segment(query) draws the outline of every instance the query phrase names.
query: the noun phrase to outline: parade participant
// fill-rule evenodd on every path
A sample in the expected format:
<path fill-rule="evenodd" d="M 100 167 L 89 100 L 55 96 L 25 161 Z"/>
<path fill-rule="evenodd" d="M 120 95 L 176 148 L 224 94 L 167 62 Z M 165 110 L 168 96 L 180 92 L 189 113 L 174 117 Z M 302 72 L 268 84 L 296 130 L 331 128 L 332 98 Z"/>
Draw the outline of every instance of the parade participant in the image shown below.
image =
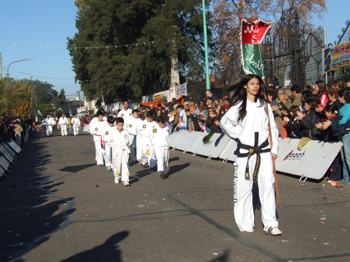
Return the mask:
<path fill-rule="evenodd" d="M 169 154 L 170 136 L 169 129 L 166 125 L 166 117 L 164 116 L 159 116 L 157 120 L 158 125 L 155 126 L 152 131 L 150 138 L 152 146 L 153 157 L 156 159 L 157 163 L 157 171 L 161 178 L 164 179 L 166 178 L 165 172 L 167 171 L 169 159 Z"/>
<path fill-rule="evenodd" d="M 127 124 L 126 123 L 127 128 L 126 129 L 132 137 L 132 139 L 133 143 L 130 146 L 130 162 L 134 162 L 141 159 L 141 155 L 140 146 L 138 146 L 137 135 L 137 129 L 136 131 L 137 126 L 143 121 L 139 118 L 139 112 L 137 109 L 133 109 L 135 110 L 132 110 L 132 117 L 130 117 Z"/>
<path fill-rule="evenodd" d="M 95 144 L 95 159 L 97 163 L 97 165 L 102 166 L 104 166 L 104 143 L 103 138 L 104 130 L 106 126 L 106 122 L 104 120 L 103 122 L 104 115 L 102 111 L 98 111 L 96 114 L 97 121 L 91 122 L 90 127 L 90 134 L 93 135 L 93 140 Z"/>
<path fill-rule="evenodd" d="M 125 124 L 124 129 L 128 128 L 126 126 L 126 125 L 129 121 L 130 117 L 131 119 L 132 113 L 132 109 L 129 108 L 129 103 L 126 99 L 124 102 L 123 100 L 123 109 L 118 113 L 117 117 L 122 117 L 124 121 L 124 126 Z"/>
<path fill-rule="evenodd" d="M 149 112 L 146 112 L 146 119 L 141 122 L 137 127 L 137 140 L 139 140 L 139 144 L 141 149 L 141 159 L 140 159 L 143 166 L 144 168 L 149 167 L 153 168 L 155 165 L 155 161 L 151 161 L 151 144 L 150 137 L 152 130 L 156 127 L 156 123 L 153 120 L 153 114 L 151 111 L 147 111 Z"/>
<path fill-rule="evenodd" d="M 44 123 L 46 127 L 46 135 L 49 136 L 47 137 L 52 136 L 53 131 L 53 127 L 56 123 L 56 121 L 50 116 L 52 115 L 47 115 L 47 117 L 44 121 Z"/>
<path fill-rule="evenodd" d="M 60 125 L 61 131 L 61 135 L 63 136 L 67 136 L 67 130 L 68 120 L 67 118 L 63 113 L 58 122 L 59 127 Z"/>
<path fill-rule="evenodd" d="M 72 122 L 73 128 L 73 132 L 74 136 L 77 135 L 79 135 L 79 129 L 81 125 L 80 120 L 77 115 L 75 115 L 71 122 Z"/>
<path fill-rule="evenodd" d="M 276 208 L 274 186 L 273 161 L 277 158 L 278 146 L 278 132 L 270 106 L 266 102 L 264 97 L 265 89 L 262 79 L 258 76 L 254 75 L 248 75 L 240 83 L 232 87 L 234 94 L 232 98 L 232 106 L 221 120 L 220 125 L 223 131 L 233 139 L 237 140 L 237 149 L 234 153 L 237 155 L 236 166 L 234 177 L 234 214 L 236 223 L 240 231 L 245 232 L 254 232 L 254 226 L 253 195 L 252 193 L 253 183 L 259 186 L 259 196 L 261 204 L 261 210 L 262 220 L 264 227 L 264 232 L 275 236 L 283 234 L 278 227 L 278 222 L 276 218 Z M 273 142 L 269 140 L 269 123 L 271 128 Z"/>
<path fill-rule="evenodd" d="M 115 183 L 120 183 L 120 177 L 122 182 L 125 186 L 129 186 L 129 177 L 130 173 L 128 164 L 129 154 L 129 147 L 132 142 L 132 138 L 129 134 L 128 131 L 124 130 L 124 118 L 118 117 L 116 121 L 117 130 L 111 134 L 108 141 L 111 146 L 112 144 L 113 160 L 113 170 L 115 178 Z"/>
<path fill-rule="evenodd" d="M 109 139 L 113 133 L 116 129 L 115 122 L 115 118 L 112 116 L 108 116 L 107 119 L 107 124 L 104 130 L 103 140 L 105 143 L 105 155 L 104 153 L 105 164 L 107 168 L 107 172 L 111 172 L 112 170 L 112 162 L 113 156 L 111 143 L 110 143 Z"/>

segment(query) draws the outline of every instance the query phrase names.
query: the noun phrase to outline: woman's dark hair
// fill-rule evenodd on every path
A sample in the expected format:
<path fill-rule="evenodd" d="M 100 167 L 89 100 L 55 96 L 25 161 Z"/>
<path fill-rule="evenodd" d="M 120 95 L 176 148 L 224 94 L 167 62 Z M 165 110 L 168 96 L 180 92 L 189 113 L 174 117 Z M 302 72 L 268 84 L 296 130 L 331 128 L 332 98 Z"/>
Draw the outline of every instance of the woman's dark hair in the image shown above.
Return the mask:
<path fill-rule="evenodd" d="M 304 101 L 310 99 L 314 97 L 315 96 L 311 93 L 313 92 L 307 91 L 302 91 L 302 99 L 303 97 Z"/>
<path fill-rule="evenodd" d="M 253 74 L 249 74 L 240 82 L 237 84 L 233 86 L 228 89 L 229 92 L 233 91 L 234 92 L 232 97 L 231 98 L 230 104 L 231 106 L 236 105 L 241 102 L 243 102 L 242 103 L 239 110 L 239 114 L 238 121 L 242 121 L 246 115 L 247 113 L 246 109 L 247 101 L 247 93 L 246 88 L 243 87 L 246 86 L 250 80 L 255 79 L 253 78 L 258 79 L 260 86 L 258 93 L 255 97 L 255 102 L 260 101 L 262 107 L 264 104 L 264 102 L 267 102 L 265 98 L 266 92 L 266 88 L 261 77 L 258 76 Z"/>
<path fill-rule="evenodd" d="M 337 114 L 338 112 L 338 106 L 334 104 L 330 105 L 329 104 L 325 106 L 324 110 L 325 112 L 329 112 L 333 114 Z"/>
<path fill-rule="evenodd" d="M 315 111 L 315 110 L 318 105 L 318 101 L 316 99 L 310 98 L 312 99 L 308 99 L 303 102 L 306 103 L 310 105 L 310 110 L 309 110 L 310 112 Z"/>
<path fill-rule="evenodd" d="M 339 90 L 338 94 L 339 96 L 340 97 L 344 97 L 344 99 L 346 103 L 350 103 L 350 88 L 346 88 Z"/>
<path fill-rule="evenodd" d="M 277 96 L 276 91 L 275 89 L 271 89 L 271 88 L 267 90 L 267 94 L 271 96 L 272 96 L 272 100 L 276 100 Z"/>

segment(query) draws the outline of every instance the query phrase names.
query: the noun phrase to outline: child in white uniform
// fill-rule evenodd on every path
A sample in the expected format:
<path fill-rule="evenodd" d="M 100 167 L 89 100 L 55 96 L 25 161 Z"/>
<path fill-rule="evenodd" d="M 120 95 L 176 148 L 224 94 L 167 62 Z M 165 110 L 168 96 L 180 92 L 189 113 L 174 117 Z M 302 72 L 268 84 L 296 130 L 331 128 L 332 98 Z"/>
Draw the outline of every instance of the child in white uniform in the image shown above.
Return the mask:
<path fill-rule="evenodd" d="M 151 145 L 150 136 L 152 132 L 152 131 L 156 126 L 157 125 L 153 120 L 153 114 L 151 111 L 147 111 L 149 112 L 146 112 L 146 119 L 144 120 L 138 125 L 137 130 L 137 140 L 139 140 L 139 145 L 141 149 L 141 159 L 140 159 L 142 164 L 145 168 L 149 167 L 154 168 L 156 163 L 152 159 Z"/>
<path fill-rule="evenodd" d="M 74 136 L 79 135 L 79 129 L 81 125 L 80 120 L 77 115 L 75 115 L 71 122 L 72 122 L 73 128 L 73 132 Z"/>
<path fill-rule="evenodd" d="M 165 116 L 159 116 L 157 120 L 158 126 L 154 127 L 151 134 L 150 138 L 152 146 L 153 155 L 155 158 L 157 162 L 157 171 L 161 178 L 164 179 L 166 178 L 165 172 L 167 171 L 169 159 L 169 153 L 170 135 L 168 127 L 166 125 L 166 120 Z"/>
<path fill-rule="evenodd" d="M 137 109 L 135 109 L 132 111 L 132 115 L 129 119 L 127 124 L 126 122 L 126 129 L 132 137 L 133 141 L 133 142 L 130 146 L 130 162 L 135 162 L 136 160 L 140 160 L 141 156 L 141 152 L 139 147 L 137 145 L 137 127 L 142 121 L 139 117 L 138 113 L 139 113 Z"/>
<path fill-rule="evenodd" d="M 95 159 L 97 163 L 97 165 L 102 166 L 104 166 L 104 139 L 103 141 L 104 130 L 106 126 L 106 121 L 103 121 L 103 117 L 104 117 L 103 113 L 99 110 L 96 114 L 96 116 L 97 120 L 93 121 L 92 124 L 90 122 L 90 134 L 93 135 L 93 140 L 95 145 L 96 157 Z"/>
<path fill-rule="evenodd" d="M 129 176 L 130 174 L 128 162 L 129 156 L 129 147 L 132 142 L 132 138 L 127 131 L 123 129 L 124 125 L 124 120 L 119 116 L 116 120 L 116 124 L 117 130 L 113 132 L 109 138 L 109 142 L 112 146 L 113 158 L 113 170 L 115 178 L 115 183 L 119 183 L 121 177 L 121 180 L 125 186 L 129 186 Z"/>
<path fill-rule="evenodd" d="M 112 164 L 113 154 L 111 142 L 109 140 L 112 135 L 116 130 L 115 122 L 115 118 L 112 116 L 108 116 L 107 119 L 107 124 L 104 130 L 103 141 L 104 139 L 105 145 L 105 152 L 104 156 L 106 168 L 107 168 L 107 172 L 111 172 L 112 170 Z"/>

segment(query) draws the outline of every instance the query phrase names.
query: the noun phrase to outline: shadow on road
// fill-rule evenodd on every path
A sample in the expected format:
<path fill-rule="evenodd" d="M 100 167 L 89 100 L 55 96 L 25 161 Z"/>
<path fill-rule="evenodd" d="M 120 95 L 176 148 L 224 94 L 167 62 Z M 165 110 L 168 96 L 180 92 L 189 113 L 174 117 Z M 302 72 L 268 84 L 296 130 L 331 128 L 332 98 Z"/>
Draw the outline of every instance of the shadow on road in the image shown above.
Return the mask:
<path fill-rule="evenodd" d="M 167 173 L 167 177 L 169 177 L 175 173 L 180 171 L 190 166 L 190 163 L 184 163 L 186 164 L 172 166 L 170 167 L 168 172 Z"/>
<path fill-rule="evenodd" d="M 117 262 L 122 261 L 121 256 L 121 252 L 118 248 L 117 243 L 121 242 L 123 240 L 129 235 L 129 231 L 122 231 L 112 236 L 99 246 L 93 248 L 93 249 L 82 252 L 62 261 L 63 262 L 80 262 L 85 261 L 83 262 L 96 261 L 106 261 L 106 262 L 110 261 Z"/>
<path fill-rule="evenodd" d="M 229 253 L 230 253 L 227 249 L 223 254 L 217 257 L 216 258 L 209 261 L 207 262 L 225 262 L 229 261 Z"/>
<path fill-rule="evenodd" d="M 84 165 L 70 166 L 60 169 L 60 171 L 68 172 L 72 172 L 73 173 L 78 172 L 85 169 L 89 168 L 96 165 L 97 164 L 88 164 Z"/>
<path fill-rule="evenodd" d="M 49 239 L 52 233 L 63 228 L 69 224 L 68 215 L 75 211 L 72 202 L 73 198 L 61 198 L 54 195 L 55 189 L 63 183 L 52 184 L 46 169 L 46 164 L 50 163 L 51 155 L 47 153 L 46 146 L 42 139 L 37 137 L 27 142 L 22 153 L 16 161 L 8 177 L 3 177 L 0 182 L 0 261 L 24 261 L 21 257 L 42 243 Z"/>

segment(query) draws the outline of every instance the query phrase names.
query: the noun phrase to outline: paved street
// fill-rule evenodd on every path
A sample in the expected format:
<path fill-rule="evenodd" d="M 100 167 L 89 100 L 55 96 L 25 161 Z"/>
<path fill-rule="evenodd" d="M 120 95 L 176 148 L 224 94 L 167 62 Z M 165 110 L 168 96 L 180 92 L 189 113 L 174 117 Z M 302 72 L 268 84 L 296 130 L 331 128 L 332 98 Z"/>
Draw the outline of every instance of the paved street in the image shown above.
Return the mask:
<path fill-rule="evenodd" d="M 268 236 L 263 233 L 259 211 L 256 212 L 256 227 L 254 233 L 240 233 L 233 220 L 233 194 L 232 190 L 233 168 L 231 163 L 223 164 L 217 160 L 208 161 L 204 158 L 171 150 L 169 178 L 161 181 L 158 175 L 137 165 L 131 166 L 131 187 L 125 187 L 121 184 L 114 184 L 114 177 L 103 168 L 95 165 L 94 146 L 90 135 L 61 137 L 56 130 L 53 137 L 48 138 L 42 133 L 25 145 L 24 152 L 19 156 L 7 177 L 1 178 L 0 193 L 0 261 L 164 261 L 346 261 L 350 260 L 349 242 L 350 222 L 350 186 L 334 188 L 325 181 L 309 181 L 302 183 L 294 176 L 278 175 L 281 203 L 278 212 L 280 225 L 283 235 L 278 237 Z"/>

